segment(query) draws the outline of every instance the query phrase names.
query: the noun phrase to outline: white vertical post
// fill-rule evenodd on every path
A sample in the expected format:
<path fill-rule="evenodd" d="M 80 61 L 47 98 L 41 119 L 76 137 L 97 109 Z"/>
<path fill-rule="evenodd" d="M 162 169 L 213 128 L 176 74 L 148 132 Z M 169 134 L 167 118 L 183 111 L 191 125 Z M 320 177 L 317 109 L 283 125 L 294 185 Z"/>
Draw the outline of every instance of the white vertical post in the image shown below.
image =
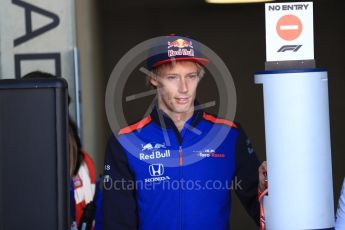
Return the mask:
<path fill-rule="evenodd" d="M 294 230 L 301 229 L 329 229 L 334 227 L 334 215 L 333 192 L 329 116 L 328 93 L 327 72 L 322 69 L 300 69 L 302 70 L 268 71 L 255 74 L 255 84 L 263 84 L 264 98 L 265 130 L 266 138 L 266 152 L 268 168 L 268 195 L 264 199 L 266 222 L 266 229 Z"/>

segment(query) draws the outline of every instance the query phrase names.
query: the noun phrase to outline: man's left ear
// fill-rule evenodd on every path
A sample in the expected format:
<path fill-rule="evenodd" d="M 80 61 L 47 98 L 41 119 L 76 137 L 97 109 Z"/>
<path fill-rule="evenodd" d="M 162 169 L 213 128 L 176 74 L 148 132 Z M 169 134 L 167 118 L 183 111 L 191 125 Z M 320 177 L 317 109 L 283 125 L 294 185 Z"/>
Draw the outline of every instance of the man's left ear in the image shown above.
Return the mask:
<path fill-rule="evenodd" d="M 158 85 L 157 78 L 157 76 L 154 76 L 150 75 L 149 74 L 148 79 L 152 86 L 153 85 L 155 87 L 159 86 Z"/>

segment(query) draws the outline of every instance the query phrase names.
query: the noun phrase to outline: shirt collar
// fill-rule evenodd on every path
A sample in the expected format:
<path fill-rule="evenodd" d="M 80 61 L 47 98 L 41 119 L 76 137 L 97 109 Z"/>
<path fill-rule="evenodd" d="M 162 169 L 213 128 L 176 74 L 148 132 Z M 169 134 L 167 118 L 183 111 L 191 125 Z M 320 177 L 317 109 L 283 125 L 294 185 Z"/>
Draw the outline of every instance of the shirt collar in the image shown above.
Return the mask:
<path fill-rule="evenodd" d="M 152 120 L 163 129 L 168 129 L 172 128 L 176 129 L 176 127 L 174 123 L 170 117 L 165 112 L 158 108 L 158 103 L 156 102 L 154 107 L 150 115 Z M 203 114 L 203 110 L 201 109 L 196 109 L 198 110 L 194 110 L 192 117 L 187 120 L 185 126 L 189 126 L 189 128 L 193 128 L 194 127 L 199 123 L 202 118 Z M 196 107 L 200 104 L 195 100 L 194 102 L 194 106 Z"/>

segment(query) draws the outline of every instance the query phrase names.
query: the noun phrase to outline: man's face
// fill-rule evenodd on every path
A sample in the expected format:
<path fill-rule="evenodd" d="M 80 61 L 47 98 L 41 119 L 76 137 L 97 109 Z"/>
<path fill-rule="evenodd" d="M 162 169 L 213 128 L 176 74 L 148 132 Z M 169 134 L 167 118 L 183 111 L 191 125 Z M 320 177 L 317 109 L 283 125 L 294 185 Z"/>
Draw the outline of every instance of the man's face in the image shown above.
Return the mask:
<path fill-rule="evenodd" d="M 158 76 L 150 78 L 150 81 L 152 85 L 156 86 L 157 90 L 158 102 L 161 109 L 168 114 L 175 113 L 179 114 L 186 113 L 194 111 L 194 102 L 196 94 L 196 90 L 200 79 L 198 75 L 198 68 L 196 63 L 188 61 L 178 61 L 169 65 L 161 66 L 159 70 Z"/>

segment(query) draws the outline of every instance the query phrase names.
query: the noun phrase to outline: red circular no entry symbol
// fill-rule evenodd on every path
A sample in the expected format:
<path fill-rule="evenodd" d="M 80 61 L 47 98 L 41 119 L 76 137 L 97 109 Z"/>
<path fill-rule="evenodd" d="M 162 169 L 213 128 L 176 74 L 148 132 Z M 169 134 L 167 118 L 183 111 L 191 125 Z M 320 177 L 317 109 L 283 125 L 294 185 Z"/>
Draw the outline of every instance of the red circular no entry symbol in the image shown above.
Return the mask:
<path fill-rule="evenodd" d="M 297 16 L 293 15 L 284 15 L 286 16 L 282 16 L 278 21 L 276 26 L 276 30 L 279 36 L 283 39 L 289 41 L 293 40 L 299 37 L 302 31 L 302 23 L 300 19 Z"/>

